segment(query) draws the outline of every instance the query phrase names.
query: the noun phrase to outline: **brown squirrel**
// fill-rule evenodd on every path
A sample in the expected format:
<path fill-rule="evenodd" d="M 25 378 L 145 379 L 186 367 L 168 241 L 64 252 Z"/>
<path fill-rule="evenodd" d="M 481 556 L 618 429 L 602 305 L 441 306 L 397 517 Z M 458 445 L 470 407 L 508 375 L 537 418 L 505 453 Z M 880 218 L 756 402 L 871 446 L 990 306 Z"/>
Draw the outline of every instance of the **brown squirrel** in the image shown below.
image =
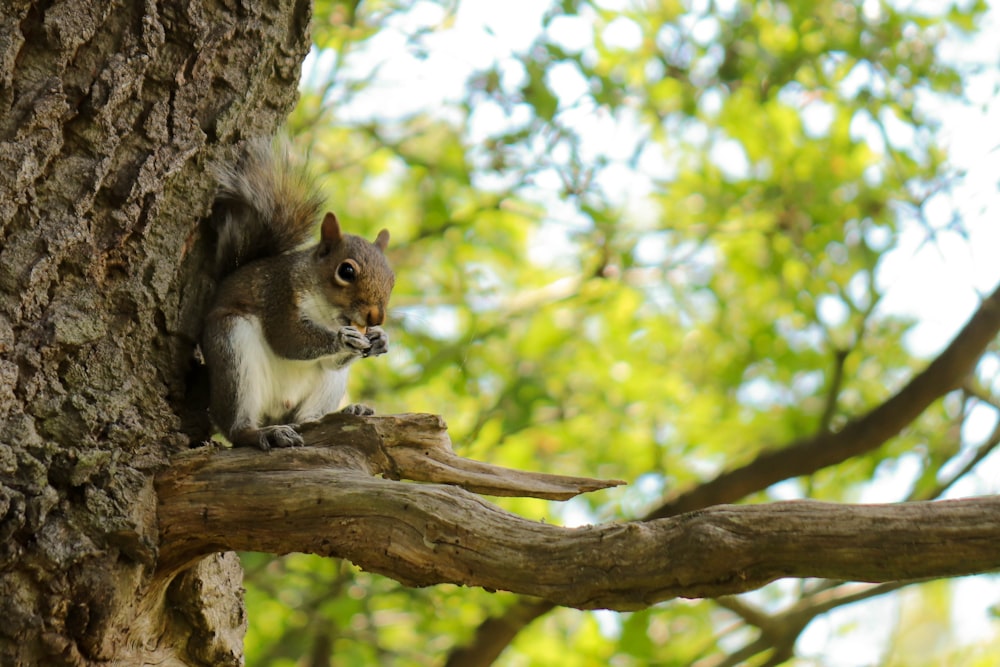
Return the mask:
<path fill-rule="evenodd" d="M 261 140 L 250 142 L 238 164 L 218 171 L 220 186 L 212 218 L 218 234 L 216 262 L 220 283 L 203 329 L 202 348 L 209 373 L 211 415 L 217 427 L 235 446 L 256 446 L 263 450 L 303 444 L 297 426 L 337 410 L 345 393 L 349 365 L 360 358 L 387 353 L 389 340 L 381 327 L 395 279 L 384 254 L 390 235 L 384 228 L 373 242 L 343 232 L 335 215 L 327 212 L 321 223 L 319 242 L 309 247 L 322 206 L 315 183 L 301 170 L 292 166 L 286 147 Z M 351 404 L 342 411 L 352 414 L 373 414 L 369 406 Z"/>

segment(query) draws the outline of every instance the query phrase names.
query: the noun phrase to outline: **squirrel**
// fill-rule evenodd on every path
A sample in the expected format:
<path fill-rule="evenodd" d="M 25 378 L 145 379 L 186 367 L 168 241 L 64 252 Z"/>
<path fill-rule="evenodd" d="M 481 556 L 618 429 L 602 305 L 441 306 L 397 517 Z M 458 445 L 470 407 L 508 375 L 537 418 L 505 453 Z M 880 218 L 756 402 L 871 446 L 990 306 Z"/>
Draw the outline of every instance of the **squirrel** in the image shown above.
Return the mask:
<path fill-rule="evenodd" d="M 374 242 L 342 232 L 337 216 L 328 212 L 322 220 L 319 241 L 310 245 L 323 203 L 314 181 L 291 163 L 286 145 L 258 140 L 249 142 L 238 163 L 217 170 L 219 185 L 211 219 L 217 233 L 216 262 L 218 289 L 205 321 L 201 345 L 209 376 L 211 417 L 233 446 L 255 446 L 262 450 L 303 444 L 298 423 L 315 420 L 337 410 L 345 393 L 349 366 L 359 358 L 386 354 L 389 340 L 382 327 L 395 278 L 385 256 L 390 233 L 381 229 Z M 355 403 L 342 411 L 357 415 L 374 414 L 373 408 Z"/>

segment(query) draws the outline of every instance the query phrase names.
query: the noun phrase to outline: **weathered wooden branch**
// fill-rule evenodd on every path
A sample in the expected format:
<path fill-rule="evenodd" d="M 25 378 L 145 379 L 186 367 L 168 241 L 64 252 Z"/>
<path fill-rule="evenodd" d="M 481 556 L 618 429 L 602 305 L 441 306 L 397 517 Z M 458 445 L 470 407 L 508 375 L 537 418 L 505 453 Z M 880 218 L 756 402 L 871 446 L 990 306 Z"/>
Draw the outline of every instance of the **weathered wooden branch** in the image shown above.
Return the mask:
<path fill-rule="evenodd" d="M 444 420 L 437 415 L 413 414 L 367 417 L 333 414 L 303 429 L 304 447 L 274 450 L 266 454 L 254 449 L 224 449 L 209 447 L 191 450 L 172 459 L 170 468 L 157 479 L 162 542 L 161 563 L 172 567 L 208 553 L 231 549 L 272 551 L 278 553 L 310 550 L 290 542 L 283 546 L 281 534 L 257 536 L 267 541 L 231 547 L 223 534 L 208 544 L 206 535 L 183 524 L 168 536 L 174 514 L 201 513 L 203 523 L 232 524 L 230 513 L 245 510 L 245 506 L 235 506 L 243 496 L 265 497 L 275 484 L 281 489 L 271 508 L 280 512 L 299 503 L 312 501 L 315 497 L 302 498 L 310 484 L 343 486 L 349 481 L 378 477 L 455 485 L 480 494 L 564 500 L 586 492 L 622 485 L 624 481 L 595 479 L 515 470 L 460 457 L 453 451 Z M 320 522 L 324 515 L 318 512 L 313 518 Z"/>
<path fill-rule="evenodd" d="M 177 571 L 203 555 L 223 550 L 300 551 L 346 558 L 363 567 L 417 587 L 446 582 L 523 593 L 575 608 L 637 609 L 673 597 L 711 597 L 754 589 L 780 577 L 818 577 L 875 582 L 970 574 L 1000 568 L 1000 498 L 885 505 L 844 505 L 805 501 L 749 506 L 719 506 L 666 519 L 568 528 L 530 521 L 505 511 L 458 487 L 397 481 L 402 478 L 460 483 L 481 492 L 562 497 L 621 483 L 518 472 L 460 458 L 452 452 L 442 420 L 429 414 L 362 418 L 335 416 L 305 432 L 307 447 L 274 451 L 203 449 L 182 453 L 158 479 L 161 571 Z"/>

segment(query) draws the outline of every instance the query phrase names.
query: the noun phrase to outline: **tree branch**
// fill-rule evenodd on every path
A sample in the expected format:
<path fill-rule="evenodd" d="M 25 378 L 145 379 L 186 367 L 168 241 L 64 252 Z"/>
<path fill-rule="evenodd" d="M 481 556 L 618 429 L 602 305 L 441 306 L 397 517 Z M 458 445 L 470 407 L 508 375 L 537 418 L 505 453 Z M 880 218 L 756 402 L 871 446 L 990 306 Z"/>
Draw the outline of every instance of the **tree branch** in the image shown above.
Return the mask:
<path fill-rule="evenodd" d="M 409 415 L 371 417 L 368 422 L 376 431 L 397 475 L 411 480 L 452 484 L 476 493 L 499 496 L 532 497 L 553 500 L 566 500 L 580 494 L 626 484 L 621 480 L 600 480 L 515 470 L 460 457 L 454 453 L 444 420 L 436 415 Z M 312 438 L 306 438 L 306 444 L 338 441 L 340 426 L 331 426 L 328 418 L 318 425 Z M 345 417 L 332 417 L 334 425 Z"/>
<path fill-rule="evenodd" d="M 156 479 L 160 502 L 161 538 L 165 536 L 163 520 L 174 510 L 190 510 L 188 503 L 203 502 L 204 522 L 218 513 L 225 523 L 229 511 L 234 511 L 233 500 L 243 494 L 266 493 L 253 485 L 279 484 L 284 496 L 271 499 L 276 510 L 314 500 L 301 495 L 308 484 L 341 484 L 352 475 L 453 484 L 473 492 L 499 496 L 516 496 L 563 500 L 588 492 L 625 484 L 619 480 L 604 480 L 520 471 L 459 457 L 453 451 L 444 420 L 436 415 L 418 414 L 360 417 L 334 413 L 303 428 L 304 447 L 275 450 L 266 455 L 255 449 L 224 449 L 208 447 L 190 450 L 173 458 L 170 467 Z M 175 567 L 174 556 L 185 563 L 208 553 L 236 548 L 216 548 L 204 543 L 181 544 L 163 538 L 160 563 Z M 281 534 L 276 534 L 271 548 L 246 546 L 239 549 L 276 552 L 305 551 L 292 545 L 282 551 L 279 545 Z M 215 492 L 228 486 L 227 493 Z"/>
<path fill-rule="evenodd" d="M 973 371 L 985 349 L 1000 332 L 1000 286 L 998 286 L 943 352 L 896 394 L 863 416 L 849 423 L 838 433 L 822 432 L 784 447 L 763 452 L 753 461 L 745 466 L 721 474 L 714 479 L 675 497 L 648 514 L 646 518 L 660 518 L 684 513 L 712 505 L 733 502 L 782 480 L 811 473 L 875 449 L 904 429 L 936 400 L 961 385 L 966 376 Z"/>
<path fill-rule="evenodd" d="M 759 628 L 759 635 L 732 653 L 707 659 L 696 663 L 696 667 L 728 667 L 745 664 L 748 659 L 766 651 L 771 652 L 767 660 L 760 664 L 780 664 L 792 657 L 796 642 L 808 625 L 817 617 L 834 609 L 898 590 L 922 580 L 898 581 L 875 585 L 861 584 L 840 584 L 835 588 L 825 589 L 801 599 L 789 609 L 770 615 L 736 597 L 726 596 L 716 599 L 717 603 L 738 616 L 747 624 Z"/>
<path fill-rule="evenodd" d="M 567 528 L 529 521 L 505 511 L 462 489 L 435 484 L 412 484 L 372 475 L 405 473 L 413 464 L 391 458 L 401 450 L 437 447 L 444 424 L 428 416 L 353 418 L 338 415 L 307 433 L 307 442 L 333 432 L 339 444 L 274 451 L 268 455 L 254 450 L 197 450 L 185 453 L 158 479 L 161 572 L 175 572 L 205 554 L 233 549 L 283 553 L 299 551 L 346 558 L 364 568 L 414 586 L 449 583 L 512 591 L 579 608 L 639 609 L 672 597 L 713 597 L 754 589 L 780 577 L 820 577 L 874 582 L 968 574 L 1000 568 L 1000 498 L 891 505 L 854 506 L 802 501 L 752 506 L 721 506 L 662 520 Z M 387 445 L 378 432 L 411 434 Z M 503 471 L 498 477 L 510 478 L 514 471 Z M 437 463 L 426 469 L 436 475 Z"/>
<path fill-rule="evenodd" d="M 487 667 L 492 664 L 520 631 L 525 626 L 546 613 L 553 607 L 552 603 L 542 600 L 522 598 L 503 615 L 486 619 L 477 629 L 475 641 L 468 646 L 456 647 L 448 656 L 445 667 Z"/>

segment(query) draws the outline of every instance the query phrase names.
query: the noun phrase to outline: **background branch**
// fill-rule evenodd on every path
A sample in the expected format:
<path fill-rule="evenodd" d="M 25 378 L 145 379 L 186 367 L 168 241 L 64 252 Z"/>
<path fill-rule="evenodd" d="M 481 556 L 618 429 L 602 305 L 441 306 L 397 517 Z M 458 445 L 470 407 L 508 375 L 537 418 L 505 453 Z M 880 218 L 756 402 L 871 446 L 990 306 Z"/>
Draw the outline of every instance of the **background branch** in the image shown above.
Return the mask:
<path fill-rule="evenodd" d="M 904 429 L 935 401 L 959 386 L 974 369 L 984 351 L 1000 332 L 1000 286 L 998 286 L 943 352 L 898 392 L 880 405 L 835 433 L 822 432 L 784 447 L 763 452 L 748 465 L 721 474 L 714 479 L 675 497 L 648 514 L 646 518 L 660 518 L 679 514 L 715 504 L 733 502 L 782 480 L 811 473 L 875 449 Z"/>

